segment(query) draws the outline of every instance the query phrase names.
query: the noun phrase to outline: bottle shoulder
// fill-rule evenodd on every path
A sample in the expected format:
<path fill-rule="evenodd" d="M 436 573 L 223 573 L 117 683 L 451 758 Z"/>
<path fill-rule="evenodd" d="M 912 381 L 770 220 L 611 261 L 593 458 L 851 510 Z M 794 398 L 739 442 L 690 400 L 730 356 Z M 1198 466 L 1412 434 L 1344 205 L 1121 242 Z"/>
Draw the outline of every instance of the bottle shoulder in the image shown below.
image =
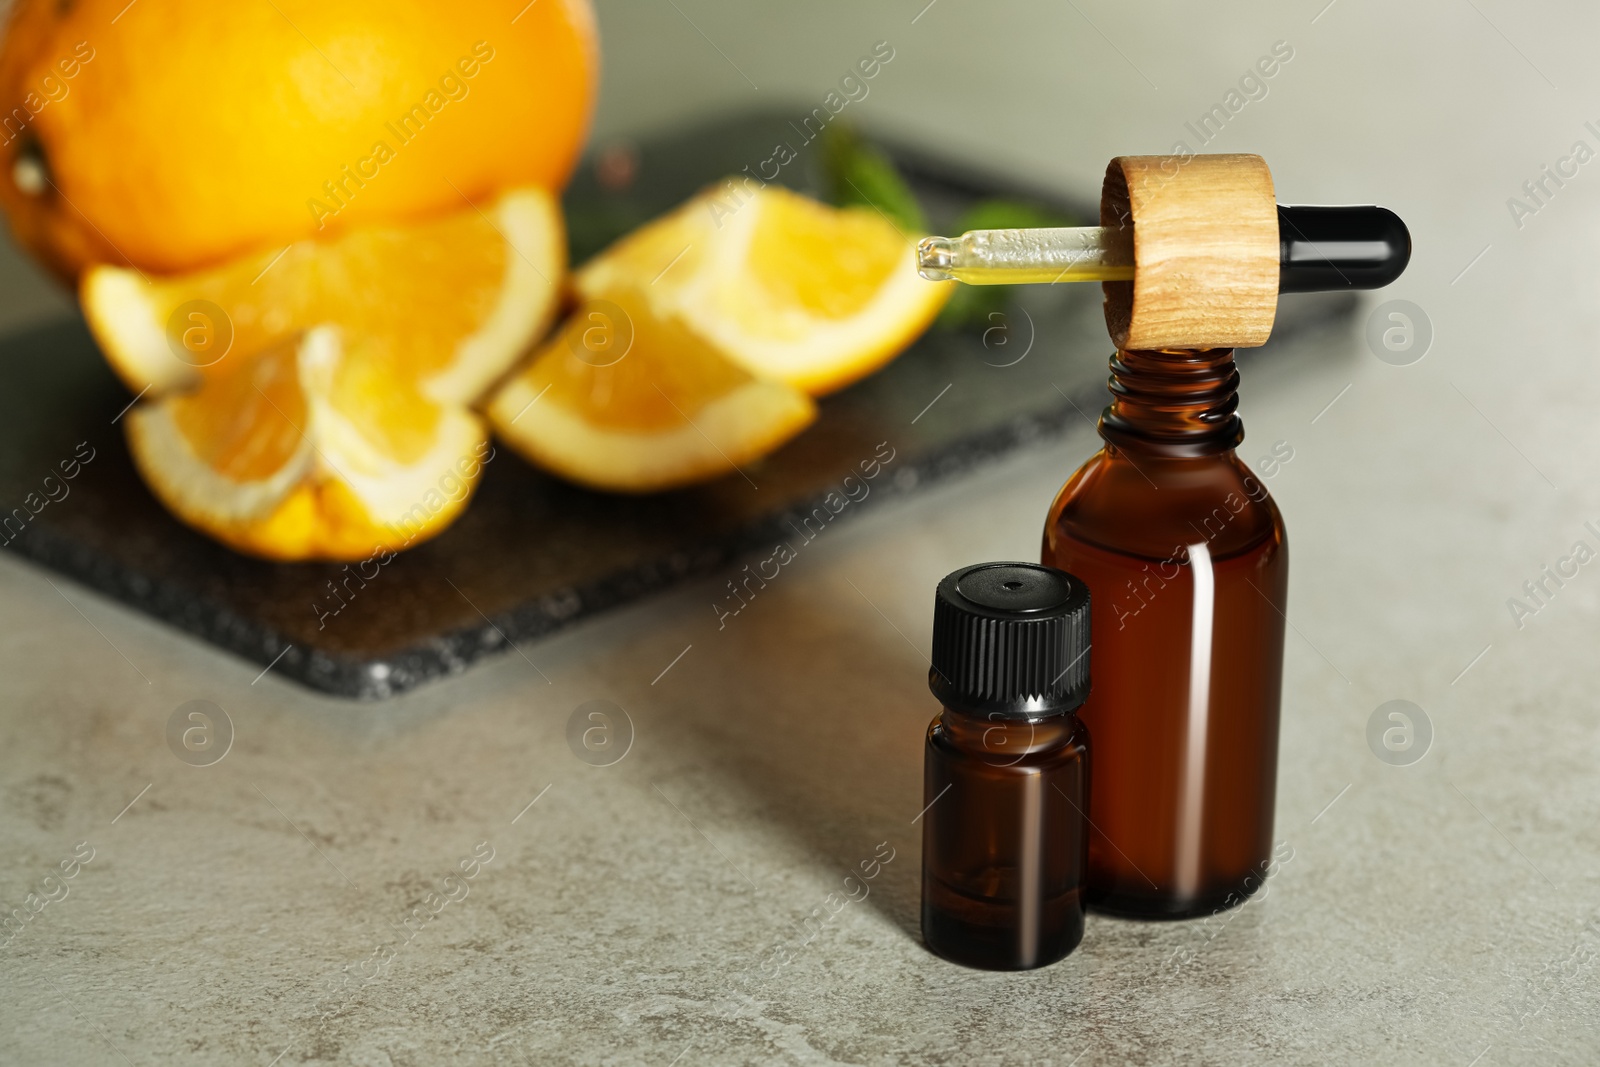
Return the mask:
<path fill-rule="evenodd" d="M 946 708 L 929 723 L 926 745 L 931 752 L 952 763 L 980 763 L 997 770 L 1014 766 L 1019 772 L 1082 760 L 1087 757 L 1089 742 L 1088 728 L 1074 712 L 1033 721 L 972 715 Z"/>
<path fill-rule="evenodd" d="M 1092 457 L 1064 484 L 1051 507 L 1045 530 L 1045 551 L 1066 540 L 1120 554 L 1142 556 L 1157 560 L 1172 558 L 1175 549 L 1205 542 L 1212 558 L 1224 558 L 1255 550 L 1268 541 L 1286 544 L 1283 519 L 1265 484 L 1231 451 L 1200 457 L 1179 458 L 1148 455 L 1107 447 Z"/>

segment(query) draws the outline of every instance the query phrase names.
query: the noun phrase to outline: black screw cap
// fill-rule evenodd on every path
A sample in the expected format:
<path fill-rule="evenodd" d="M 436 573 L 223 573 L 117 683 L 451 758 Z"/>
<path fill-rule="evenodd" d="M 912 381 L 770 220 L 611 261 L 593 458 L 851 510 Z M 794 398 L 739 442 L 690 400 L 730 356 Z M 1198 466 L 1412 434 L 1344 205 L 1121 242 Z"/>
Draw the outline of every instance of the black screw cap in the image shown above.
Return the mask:
<path fill-rule="evenodd" d="M 1067 572 L 1032 563 L 998 562 L 964 567 L 941 580 L 936 592 L 930 689 L 943 705 L 971 713 L 1027 718 L 1063 713 L 1081 705 L 1089 693 L 1090 595 L 1086 584 Z"/>

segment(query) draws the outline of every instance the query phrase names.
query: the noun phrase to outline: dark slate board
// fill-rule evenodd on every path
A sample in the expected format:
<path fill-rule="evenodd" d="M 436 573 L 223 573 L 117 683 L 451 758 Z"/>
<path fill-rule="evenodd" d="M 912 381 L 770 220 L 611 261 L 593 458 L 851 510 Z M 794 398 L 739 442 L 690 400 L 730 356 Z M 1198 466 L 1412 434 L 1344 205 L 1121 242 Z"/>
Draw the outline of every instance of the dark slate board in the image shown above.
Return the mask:
<path fill-rule="evenodd" d="M 442 536 L 392 560 L 334 616 L 318 617 L 335 604 L 326 585 L 346 574 L 336 565 L 268 563 L 236 554 L 177 523 L 148 493 L 132 467 L 116 419 L 131 399 L 109 372 L 81 321 L 70 319 L 0 339 L 0 501 L 14 518 L 0 533 L 5 547 L 233 653 L 322 691 L 352 698 L 384 698 L 566 625 L 725 565 L 740 555 L 794 537 L 793 528 L 885 443 L 895 453 L 862 502 L 845 507 L 841 518 L 949 477 L 1024 444 L 1060 433 L 1104 407 L 1107 343 L 1097 285 L 1016 289 L 1013 304 L 985 330 L 931 332 L 883 372 L 823 402 L 818 423 L 775 455 L 709 485 L 643 498 L 607 496 L 575 488 L 531 468 L 502 447 L 466 514 Z M 587 165 L 566 196 L 576 261 L 620 233 L 679 202 L 710 181 L 768 158 L 777 139 L 799 146 L 801 157 L 784 169 L 784 182 L 815 192 L 818 160 L 783 118 L 760 116 L 717 123 L 637 146 L 637 180 L 624 192 L 603 190 Z M 976 198 L 1018 194 L 1052 204 L 1021 184 L 905 149 L 892 150 L 922 197 L 935 232 L 944 232 Z M 1271 348 L 1290 349 L 1299 330 L 1349 318 L 1357 301 L 1345 296 L 1286 300 Z M 60 465 L 90 450 L 94 456 L 68 482 Z M 1052 206 L 1082 219 L 1094 216 L 1088 195 L 1082 203 Z"/>

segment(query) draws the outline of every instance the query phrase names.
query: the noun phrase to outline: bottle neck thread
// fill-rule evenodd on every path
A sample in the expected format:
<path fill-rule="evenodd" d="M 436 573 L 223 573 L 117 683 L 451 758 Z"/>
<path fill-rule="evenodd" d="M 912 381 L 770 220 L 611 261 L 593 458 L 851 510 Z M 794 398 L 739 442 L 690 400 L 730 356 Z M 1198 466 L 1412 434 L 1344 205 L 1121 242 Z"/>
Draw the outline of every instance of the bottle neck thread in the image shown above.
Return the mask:
<path fill-rule="evenodd" d="M 1180 457 L 1205 456 L 1233 450 L 1243 439 L 1243 424 L 1237 414 L 1239 378 L 1232 349 L 1119 351 L 1111 358 L 1109 386 L 1113 401 L 1101 418 L 1098 431 L 1108 443 L 1116 447 Z"/>

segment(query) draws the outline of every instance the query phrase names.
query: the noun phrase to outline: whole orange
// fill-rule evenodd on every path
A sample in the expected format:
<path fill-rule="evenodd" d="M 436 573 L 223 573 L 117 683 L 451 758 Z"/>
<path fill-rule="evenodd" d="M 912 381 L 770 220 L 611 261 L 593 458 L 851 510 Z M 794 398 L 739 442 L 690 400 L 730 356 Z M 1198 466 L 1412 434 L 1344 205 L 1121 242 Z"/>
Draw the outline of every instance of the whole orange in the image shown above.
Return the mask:
<path fill-rule="evenodd" d="M 127 263 L 152 272 L 188 271 L 257 250 L 362 224 L 424 217 L 489 199 L 499 190 L 523 183 L 559 190 L 571 173 L 587 130 L 596 90 L 598 47 L 590 0 L 94 0 L 17 0 L 0 51 L 0 197 L 17 239 L 68 280 L 94 262 Z"/>

